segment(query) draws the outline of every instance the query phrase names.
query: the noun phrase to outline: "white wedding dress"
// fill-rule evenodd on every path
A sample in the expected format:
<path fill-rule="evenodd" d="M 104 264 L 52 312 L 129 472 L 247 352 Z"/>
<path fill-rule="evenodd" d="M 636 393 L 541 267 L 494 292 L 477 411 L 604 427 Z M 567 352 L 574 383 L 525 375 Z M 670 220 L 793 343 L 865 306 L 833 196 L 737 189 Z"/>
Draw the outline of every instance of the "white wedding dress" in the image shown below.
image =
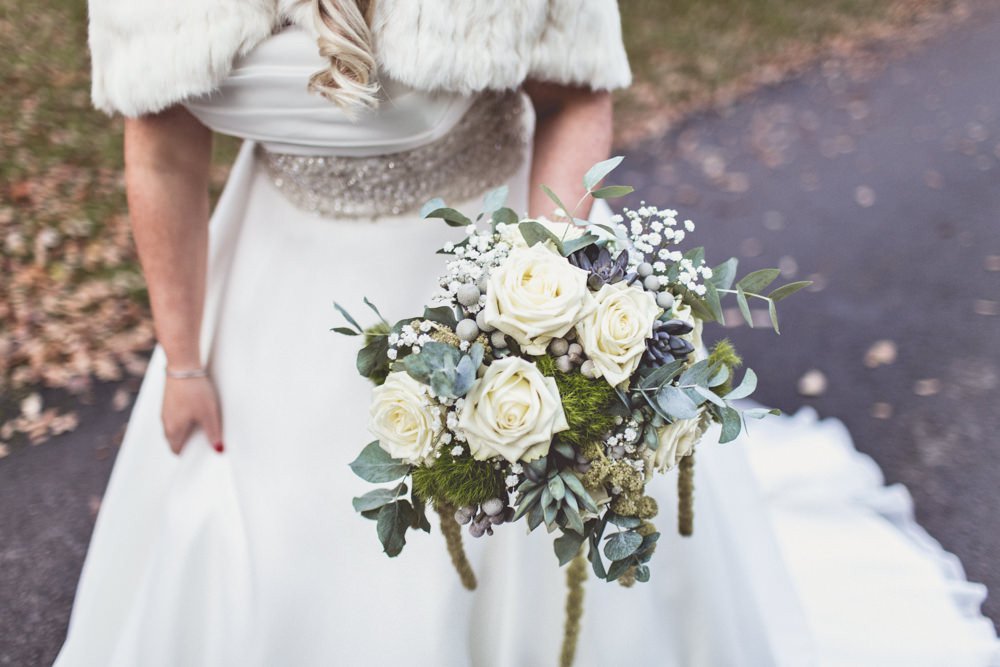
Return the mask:
<path fill-rule="evenodd" d="M 412 535 L 400 558 L 384 557 L 372 524 L 354 513 L 350 499 L 368 489 L 346 466 L 365 443 L 369 387 L 353 368 L 358 341 L 329 331 L 341 322 L 333 307 L 334 299 L 363 317 L 362 297 L 369 297 L 390 320 L 410 314 L 430 296 L 441 267 L 433 252 L 461 230 L 380 209 L 416 191 L 443 164 L 440 147 L 469 150 L 475 159 L 459 179 L 477 192 L 449 205 L 475 214 L 486 182 L 499 175 L 511 185 L 511 207 L 526 209 L 529 149 L 496 145 L 492 134 L 460 122 L 476 107 L 474 98 L 417 92 L 387 82 L 384 107 L 351 122 L 331 104 L 305 92 L 305 80 L 323 65 L 306 33 L 286 29 L 240 61 L 216 95 L 188 102 L 189 109 L 214 129 L 246 138 L 211 222 L 210 270 L 202 349 L 221 395 L 226 451 L 220 456 L 198 432 L 179 458 L 170 454 L 158 419 L 165 375 L 163 351 L 155 349 L 99 514 L 58 667 L 327 666 L 331 665 L 498 666 L 555 665 L 563 623 L 564 580 L 543 530 L 526 537 L 520 526 L 502 526 L 494 537 L 465 541 L 481 584 L 473 594 L 461 588 L 438 530 Z M 884 488 L 877 467 L 855 451 L 843 426 L 805 412 L 756 424 L 749 438 L 721 447 L 708 434 L 696 467 L 696 530 L 689 540 L 673 536 L 675 478 L 656 481 L 664 536 L 652 563 L 653 580 L 630 589 L 590 579 L 577 659 L 579 667 L 619 665 L 696 666 L 838 665 L 975 666 L 998 664 L 994 627 L 978 613 L 985 589 L 965 581 L 960 565 L 914 524 L 909 498 L 901 487 Z M 353 157 L 365 161 L 366 179 L 328 184 L 344 198 L 331 202 L 313 174 L 289 184 L 315 164 L 289 155 Z M 496 171 L 500 149 L 524 153 L 510 174 Z M 287 157 L 277 172 L 266 167 L 257 146 Z M 497 97 L 516 112 L 518 97 Z M 516 119 L 530 133 L 530 112 Z M 355 212 L 337 217 L 331 207 Z"/>

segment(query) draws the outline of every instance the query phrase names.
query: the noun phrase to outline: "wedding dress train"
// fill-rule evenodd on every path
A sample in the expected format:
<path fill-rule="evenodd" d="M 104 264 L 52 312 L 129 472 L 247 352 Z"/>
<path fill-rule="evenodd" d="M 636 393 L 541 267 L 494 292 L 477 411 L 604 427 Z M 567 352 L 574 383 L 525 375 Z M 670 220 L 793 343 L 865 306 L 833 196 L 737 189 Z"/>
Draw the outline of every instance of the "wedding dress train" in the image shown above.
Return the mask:
<path fill-rule="evenodd" d="M 550 665 L 558 659 L 565 582 L 544 532 L 525 536 L 519 526 L 501 526 L 494 537 L 466 541 L 481 587 L 473 593 L 461 589 L 436 526 L 431 535 L 413 535 L 399 559 L 383 556 L 372 524 L 354 513 L 350 500 L 367 488 L 346 466 L 370 438 L 365 430 L 369 389 L 353 368 L 357 341 L 328 331 L 340 321 L 331 304 L 335 299 L 361 317 L 368 296 L 390 320 L 411 313 L 431 295 L 439 269 L 433 252 L 460 231 L 407 212 L 355 216 L 317 215 L 292 204 L 290 184 L 266 165 L 259 147 L 271 154 L 371 158 L 380 175 L 396 160 L 453 136 L 475 101 L 458 95 L 435 95 L 389 86 L 384 110 L 350 122 L 328 102 L 306 95 L 302 83 L 318 66 L 312 41 L 293 30 L 269 39 L 237 65 L 217 95 L 189 102 L 190 110 L 216 129 L 246 138 L 211 221 L 210 263 L 202 349 L 221 396 L 226 452 L 218 455 L 199 431 L 178 458 L 170 454 L 158 420 L 164 382 L 164 352 L 155 348 L 96 523 L 59 667 L 104 666 Z M 697 458 L 695 535 L 687 540 L 672 534 L 673 476 L 655 481 L 664 536 L 652 563 L 653 579 L 631 589 L 590 580 L 577 665 L 765 666 L 770 665 L 917 665 L 980 666 L 996 664 L 996 633 L 978 611 L 985 589 L 965 581 L 960 566 L 917 527 L 904 489 L 883 487 L 877 467 L 856 452 L 841 424 L 804 412 L 753 424 L 750 436 L 721 447 L 709 432 Z M 530 155 L 523 145 L 520 165 L 503 179 L 511 185 L 510 206 L 525 210 Z M 403 196 L 423 176 L 418 161 L 403 159 L 395 177 Z M 485 189 L 448 204 L 474 214 Z M 393 190 L 359 181 L 350 187 L 380 198 Z M 476 161 L 484 182 L 499 173 Z M 309 171 L 308 164 L 293 156 L 288 163 Z"/>

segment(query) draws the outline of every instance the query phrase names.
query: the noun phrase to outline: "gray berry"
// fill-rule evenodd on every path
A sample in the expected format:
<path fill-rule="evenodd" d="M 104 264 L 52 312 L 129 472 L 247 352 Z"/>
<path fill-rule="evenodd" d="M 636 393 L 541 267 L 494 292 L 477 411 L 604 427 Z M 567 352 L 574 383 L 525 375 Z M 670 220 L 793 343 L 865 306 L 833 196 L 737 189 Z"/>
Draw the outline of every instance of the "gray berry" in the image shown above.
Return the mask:
<path fill-rule="evenodd" d="M 593 379 L 597 378 L 596 371 L 596 367 L 593 361 L 589 359 L 584 360 L 580 368 L 581 374 L 588 378 Z"/>
<path fill-rule="evenodd" d="M 483 502 L 481 508 L 484 513 L 489 516 L 494 516 L 500 514 L 503 510 L 505 506 L 502 500 L 498 498 L 492 498 Z"/>
<path fill-rule="evenodd" d="M 563 338 L 554 338 L 549 345 L 549 352 L 552 356 L 557 357 L 564 355 L 568 352 L 569 344 L 567 340 Z"/>
<path fill-rule="evenodd" d="M 624 446 L 618 445 L 611 448 L 610 455 L 613 458 L 618 459 L 622 458 L 625 454 L 625 450 Z"/>
<path fill-rule="evenodd" d="M 658 276 L 651 275 L 644 278 L 643 285 L 647 290 L 652 291 L 657 291 L 660 287 L 660 281 Z"/>
<path fill-rule="evenodd" d="M 494 331 L 490 336 L 490 340 L 492 347 L 501 349 L 507 347 L 507 342 L 503 332 L 499 331 Z"/>
<path fill-rule="evenodd" d="M 568 346 L 567 354 L 572 355 L 582 356 L 583 352 L 583 347 L 578 343 L 573 343 Z"/>
<path fill-rule="evenodd" d="M 474 522 L 469 525 L 469 532 L 473 537 L 478 538 L 482 537 L 486 532 L 487 524 L 476 522 Z"/>
<path fill-rule="evenodd" d="M 564 355 L 556 358 L 556 365 L 558 370 L 564 373 L 570 373 L 573 369 L 574 365 L 569 355 Z"/>
<path fill-rule="evenodd" d="M 503 513 L 499 513 L 488 517 L 488 520 L 491 525 L 499 525 L 505 522 L 505 519 Z"/>
<path fill-rule="evenodd" d="M 473 508 L 468 506 L 459 508 L 455 513 L 455 521 L 461 525 L 466 525 L 471 521 L 475 512 Z"/>
<path fill-rule="evenodd" d="M 486 322 L 485 314 L 485 310 L 480 310 L 476 317 L 476 323 L 480 330 L 485 333 L 489 333 L 495 330 L 495 328 Z"/>
<path fill-rule="evenodd" d="M 476 340 L 480 333 L 479 328 L 474 320 L 470 319 L 462 319 L 456 326 L 456 335 L 462 340 L 471 342 Z"/>
<path fill-rule="evenodd" d="M 636 269 L 637 272 L 640 277 L 645 278 L 651 276 L 653 272 L 653 268 L 651 264 L 647 262 L 643 262 L 638 265 Z"/>
<path fill-rule="evenodd" d="M 665 291 L 657 294 L 656 301 L 657 305 L 664 310 L 669 310 L 673 308 L 675 300 L 673 295 L 669 292 Z"/>
<path fill-rule="evenodd" d="M 456 297 L 459 303 L 465 306 L 472 306 L 478 304 L 481 294 L 479 287 L 469 284 L 464 284 L 457 289 Z"/>

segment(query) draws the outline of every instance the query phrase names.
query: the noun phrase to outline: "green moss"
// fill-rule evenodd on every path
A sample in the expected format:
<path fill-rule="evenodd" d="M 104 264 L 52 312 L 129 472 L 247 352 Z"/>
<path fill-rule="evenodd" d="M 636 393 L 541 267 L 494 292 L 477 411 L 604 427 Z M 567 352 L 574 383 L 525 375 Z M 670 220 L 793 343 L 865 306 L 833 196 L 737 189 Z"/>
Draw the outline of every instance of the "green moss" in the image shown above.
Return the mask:
<path fill-rule="evenodd" d="M 719 364 L 723 364 L 729 368 L 730 375 L 726 382 L 713 390 L 722 397 L 732 391 L 732 380 L 735 369 L 742 365 L 742 359 L 728 339 L 724 339 L 717 342 L 714 346 L 708 360 L 712 365 Z"/>
<path fill-rule="evenodd" d="M 554 378 L 560 393 L 569 428 L 558 435 L 558 439 L 579 448 L 602 439 L 605 434 L 613 428 L 615 417 L 613 410 L 617 401 L 613 388 L 602 379 L 588 379 L 578 372 L 562 373 L 556 368 L 555 361 L 551 356 L 545 355 L 535 359 L 538 368 L 545 375 Z"/>
<path fill-rule="evenodd" d="M 415 468 L 412 474 L 413 487 L 416 494 L 423 499 L 438 502 L 443 501 L 457 507 L 476 505 L 491 498 L 502 497 L 504 486 L 500 474 L 490 463 L 476 460 L 466 456 L 458 458 L 446 453 L 431 466 Z"/>

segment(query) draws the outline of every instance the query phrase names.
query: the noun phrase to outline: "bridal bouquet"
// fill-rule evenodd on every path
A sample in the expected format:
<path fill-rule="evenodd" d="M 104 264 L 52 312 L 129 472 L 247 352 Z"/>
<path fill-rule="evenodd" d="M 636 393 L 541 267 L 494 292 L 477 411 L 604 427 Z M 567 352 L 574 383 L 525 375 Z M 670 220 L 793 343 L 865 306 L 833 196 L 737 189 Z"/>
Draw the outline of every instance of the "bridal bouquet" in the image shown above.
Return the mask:
<path fill-rule="evenodd" d="M 522 219 L 505 205 L 506 187 L 489 193 L 475 221 L 433 199 L 421 214 L 464 229 L 464 237 L 439 251 L 450 257 L 433 302 L 420 313 L 391 324 L 366 300 L 381 322 L 365 330 L 339 305 L 350 326 L 335 331 L 365 339 L 357 361 L 358 372 L 375 383 L 368 424 L 375 438 L 351 465 L 355 473 L 371 483 L 396 483 L 353 499 L 356 511 L 377 522 L 377 535 L 389 557 L 402 552 L 408 529 L 430 531 L 425 509 L 429 502 L 442 517 L 442 530 L 464 585 L 473 589 L 476 581 L 461 548 L 461 525 L 478 538 L 517 522 L 554 533 L 553 548 L 560 565 L 570 564 L 571 601 L 589 566 L 598 578 L 630 585 L 650 579 L 649 562 L 659 535 L 653 523 L 658 504 L 645 490 L 653 475 L 679 468 L 679 530 L 691 534 L 693 461 L 696 447 L 711 423 L 720 424 L 721 443 L 738 437 L 747 418 L 762 418 L 769 410 L 741 410 L 736 401 L 752 394 L 758 381 L 752 369 L 737 377 L 741 360 L 727 340 L 707 350 L 701 337 L 704 323 L 723 321 L 722 299 L 731 295 L 752 327 L 748 299 L 766 302 L 775 331 L 779 328 L 774 304 L 809 284 L 799 281 L 768 291 L 780 271 L 766 268 L 736 280 L 737 259 L 709 268 L 702 248 L 680 249 L 695 226 L 672 211 L 645 205 L 612 217 L 610 226 L 577 219 L 553 192 L 545 189 L 557 206 L 555 220 Z M 615 198 L 633 191 L 627 186 L 597 186 L 622 160 L 617 157 L 594 166 L 583 178 L 588 197 Z M 570 622 L 562 661 L 571 662 L 576 629 Z"/>

